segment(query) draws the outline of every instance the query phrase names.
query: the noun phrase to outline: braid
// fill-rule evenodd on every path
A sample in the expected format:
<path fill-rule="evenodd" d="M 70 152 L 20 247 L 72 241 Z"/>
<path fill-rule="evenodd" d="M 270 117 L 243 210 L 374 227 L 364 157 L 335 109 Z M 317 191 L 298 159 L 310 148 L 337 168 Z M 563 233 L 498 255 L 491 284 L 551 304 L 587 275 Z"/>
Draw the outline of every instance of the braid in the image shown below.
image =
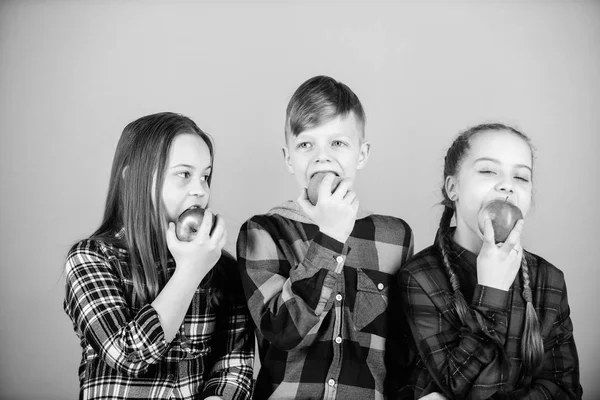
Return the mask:
<path fill-rule="evenodd" d="M 526 303 L 526 310 L 525 325 L 522 337 L 521 350 L 525 373 L 528 374 L 533 374 L 542 363 L 544 352 L 543 342 L 541 334 L 540 324 L 534 307 L 528 266 L 524 257 L 521 268 L 523 280 L 523 290 L 522 295 Z"/>
<path fill-rule="evenodd" d="M 440 222 L 438 233 L 438 239 L 443 259 L 443 262 L 453 290 L 453 305 L 458 315 L 461 322 L 465 323 L 466 316 L 468 307 L 461 291 L 459 282 L 448 257 L 449 233 L 450 223 L 454 213 L 454 209 L 447 205 L 445 205 L 443 213 Z"/>
<path fill-rule="evenodd" d="M 460 289 L 460 284 L 448 257 L 450 240 L 449 233 L 450 224 L 455 211 L 455 198 L 450 198 L 446 190 L 447 178 L 457 176 L 463 159 L 469 150 L 470 146 L 470 139 L 475 135 L 483 133 L 487 131 L 508 131 L 516 135 L 525 141 L 529 146 L 533 155 L 533 149 L 528 137 L 514 128 L 500 123 L 488 123 L 475 126 L 463 132 L 453 141 L 444 158 L 444 166 L 442 192 L 443 197 L 442 204 L 445 208 L 441 218 L 437 237 L 445 268 L 452 287 L 454 297 L 453 304 L 463 325 L 468 311 L 468 306 Z M 539 336 L 539 323 L 535 314 L 532 303 L 530 300 L 527 304 L 531 306 L 531 312 L 528 307 L 527 321 L 535 321 L 530 324 L 536 323 L 538 336 Z M 475 317 L 480 320 L 481 316 L 476 312 Z M 529 290 L 529 298 L 531 298 L 531 290 Z M 527 331 L 528 335 L 532 334 L 528 329 Z M 532 361 L 537 360 L 536 356 Z M 528 316 L 533 313 L 533 317 Z"/>

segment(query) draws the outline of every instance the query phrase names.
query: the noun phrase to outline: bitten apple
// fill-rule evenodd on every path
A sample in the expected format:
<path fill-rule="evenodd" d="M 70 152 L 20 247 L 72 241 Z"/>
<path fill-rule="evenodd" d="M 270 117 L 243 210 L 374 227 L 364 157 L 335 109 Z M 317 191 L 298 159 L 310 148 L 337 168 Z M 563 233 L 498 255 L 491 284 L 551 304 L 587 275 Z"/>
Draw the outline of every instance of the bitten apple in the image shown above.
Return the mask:
<path fill-rule="evenodd" d="M 178 218 L 176 225 L 176 235 L 179 240 L 188 242 L 193 240 L 197 234 L 204 217 L 205 210 L 197 206 L 192 206 L 183 212 Z M 214 228 L 215 219 L 213 215 L 213 226 Z"/>
<path fill-rule="evenodd" d="M 518 221 L 523 218 L 521 210 L 516 206 L 506 200 L 493 200 L 483 206 L 479 213 L 478 221 L 479 229 L 483 234 L 484 228 L 484 222 L 487 216 L 491 219 L 493 229 L 496 243 L 500 243 L 505 241 Z"/>
<path fill-rule="evenodd" d="M 325 171 L 319 172 L 312 176 L 309 182 L 307 190 L 308 194 L 309 201 L 314 205 L 316 205 L 318 201 L 318 194 L 321 183 L 324 177 L 328 174 L 335 174 L 332 172 Z M 332 184 L 331 191 L 332 193 L 336 189 L 342 179 L 336 175 Z"/>

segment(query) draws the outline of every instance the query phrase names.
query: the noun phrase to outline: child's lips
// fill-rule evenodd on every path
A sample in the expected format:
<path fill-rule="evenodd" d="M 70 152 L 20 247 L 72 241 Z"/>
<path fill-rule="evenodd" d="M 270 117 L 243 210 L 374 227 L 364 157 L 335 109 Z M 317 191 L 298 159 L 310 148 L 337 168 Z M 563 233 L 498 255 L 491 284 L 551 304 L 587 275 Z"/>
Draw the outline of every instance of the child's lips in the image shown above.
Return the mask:
<path fill-rule="evenodd" d="M 321 171 L 316 171 L 310 174 L 309 179 L 309 180 L 313 178 L 316 174 L 321 173 L 332 173 L 336 176 L 338 177 L 341 175 L 336 172 L 331 170 L 319 170 Z"/>

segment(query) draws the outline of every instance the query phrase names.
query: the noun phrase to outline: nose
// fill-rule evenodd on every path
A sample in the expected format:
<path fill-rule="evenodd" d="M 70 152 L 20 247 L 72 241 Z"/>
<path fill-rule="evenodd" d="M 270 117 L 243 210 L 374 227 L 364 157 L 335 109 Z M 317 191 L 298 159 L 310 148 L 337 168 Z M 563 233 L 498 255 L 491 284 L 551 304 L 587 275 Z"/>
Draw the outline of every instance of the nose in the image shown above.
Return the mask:
<path fill-rule="evenodd" d="M 207 183 L 203 181 L 202 181 L 192 186 L 188 193 L 190 196 L 201 197 L 206 195 L 208 191 L 207 189 L 208 187 Z"/>
<path fill-rule="evenodd" d="M 497 184 L 495 189 L 503 193 L 509 194 L 513 194 L 514 192 L 514 187 L 513 183 L 509 177 L 503 177 Z"/>
<path fill-rule="evenodd" d="M 315 162 L 320 163 L 327 163 L 332 161 L 332 158 L 328 151 L 327 147 L 325 146 L 320 146 L 316 154 Z"/>

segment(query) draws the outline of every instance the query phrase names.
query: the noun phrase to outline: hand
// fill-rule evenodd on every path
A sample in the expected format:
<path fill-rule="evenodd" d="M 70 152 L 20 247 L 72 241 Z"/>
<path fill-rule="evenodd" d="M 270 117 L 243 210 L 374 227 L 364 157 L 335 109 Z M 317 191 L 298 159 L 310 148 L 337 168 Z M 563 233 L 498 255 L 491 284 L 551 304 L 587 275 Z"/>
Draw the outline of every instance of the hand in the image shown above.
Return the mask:
<path fill-rule="evenodd" d="M 438 392 L 433 392 L 423 397 L 420 397 L 419 400 L 447 400 L 447 397 L 446 397 L 442 394 Z"/>
<path fill-rule="evenodd" d="M 328 188 L 331 188 L 335 175 L 329 174 L 323 178 L 319 188 L 319 200 L 314 207 L 308 199 L 306 189 L 303 190 L 297 201 L 306 214 L 318 225 L 321 232 L 343 243 L 347 240 L 354 227 L 359 204 L 356 194 L 351 188 L 352 184 L 351 180 L 346 178 L 340 181 L 338 186 L 333 193 L 329 193 Z"/>
<path fill-rule="evenodd" d="M 512 284 L 520 268 L 522 257 L 522 248 L 520 244 L 520 237 L 524 223 L 522 219 L 518 221 L 504 243 L 495 244 L 493 227 L 490 219 L 488 217 L 484 222 L 484 238 L 483 245 L 477 259 L 477 271 L 478 283 L 482 285 L 508 291 Z"/>
<path fill-rule="evenodd" d="M 219 215 L 215 216 L 215 226 L 213 230 L 213 213 L 207 209 L 197 234 L 195 238 L 189 242 L 179 241 L 176 236 L 175 229 L 175 224 L 171 222 L 166 233 L 167 245 L 176 262 L 176 273 L 186 274 L 191 279 L 197 280 L 198 284 L 217 262 L 221 256 L 221 252 L 226 242 L 226 231 L 223 219 Z"/>

